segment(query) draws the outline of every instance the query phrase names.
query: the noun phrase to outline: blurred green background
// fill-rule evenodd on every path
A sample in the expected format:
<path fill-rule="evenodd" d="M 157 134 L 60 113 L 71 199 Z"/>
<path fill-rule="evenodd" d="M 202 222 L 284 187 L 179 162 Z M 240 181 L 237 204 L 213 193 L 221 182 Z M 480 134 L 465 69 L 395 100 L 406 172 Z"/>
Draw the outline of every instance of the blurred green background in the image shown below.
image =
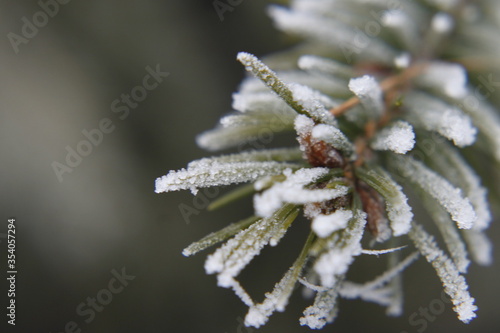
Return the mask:
<path fill-rule="evenodd" d="M 231 95 L 245 74 L 243 68 L 235 59 L 238 51 L 247 51 L 260 56 L 285 48 L 291 40 L 274 29 L 264 10 L 269 1 L 247 0 L 224 13 L 222 22 L 211 1 L 119 1 L 73 0 L 59 7 L 59 11 L 15 52 L 8 37 L 10 32 L 21 35 L 24 16 L 30 21 L 42 7 L 35 1 L 0 1 L 0 23 L 2 39 L 0 50 L 0 233 L 6 233 L 7 218 L 17 218 L 17 314 L 15 327 L 6 325 L 6 315 L 1 315 L 0 332 L 64 332 L 67 323 L 72 321 L 84 332 L 258 332 L 241 324 L 247 309 L 231 291 L 217 287 L 215 277 L 205 275 L 203 267 L 206 252 L 187 259 L 181 255 L 182 249 L 201 237 L 249 214 L 252 206 L 248 200 L 243 206 L 215 212 L 198 209 L 190 192 L 154 194 L 154 180 L 169 170 L 184 167 L 189 161 L 211 154 L 198 149 L 194 139 L 197 134 L 214 126 L 220 116 L 231 110 Z M 432 303 L 438 307 L 441 290 L 440 284 L 431 267 L 421 260 L 405 272 L 405 312 L 401 318 L 388 318 L 379 306 L 356 301 L 341 301 L 339 317 L 325 332 L 415 332 L 424 326 L 409 323 L 409 316 Z M 460 323 L 449 306 L 427 323 L 426 332 L 492 332 L 499 328 L 498 307 L 500 274 L 498 265 L 488 268 L 471 265 L 468 280 L 479 307 L 478 318 L 469 325 Z M 308 225 L 302 224 L 293 228 L 290 237 L 276 249 L 267 249 L 242 277 L 256 300 L 261 300 L 292 262 L 300 249 Z M 81 131 L 95 129 L 104 118 L 109 118 L 114 127 L 70 173 L 63 173 L 61 183 L 52 168 L 53 161 L 65 164 L 67 145 L 74 149 L 85 137 Z M 113 101 L 142 83 L 148 67 L 158 66 L 170 75 L 123 119 L 110 108 Z M 308 332 L 298 322 L 301 312 L 310 303 L 297 290 L 285 314 L 277 313 L 260 332 Z M 76 308 L 90 297 L 105 297 L 113 272 L 123 270 L 135 278 L 93 317 L 79 315 Z M 6 263 L 6 240 L 0 239 L 1 309 L 7 306 Z M 354 279 L 362 282 L 374 276 L 376 261 L 371 260 L 372 269 L 356 269 Z M 198 210 L 186 221 L 178 209 L 181 204 Z M 488 234 L 497 240 L 500 230 L 494 222 Z"/>

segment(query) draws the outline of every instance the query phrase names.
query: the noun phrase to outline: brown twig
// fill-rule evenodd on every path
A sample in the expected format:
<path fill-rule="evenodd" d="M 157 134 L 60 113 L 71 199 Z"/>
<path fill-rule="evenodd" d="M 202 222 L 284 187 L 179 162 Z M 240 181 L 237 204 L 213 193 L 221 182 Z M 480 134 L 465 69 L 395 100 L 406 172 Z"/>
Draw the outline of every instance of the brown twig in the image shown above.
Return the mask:
<path fill-rule="evenodd" d="M 404 71 L 398 74 L 389 77 L 384 80 L 379 84 L 383 92 L 386 93 L 401 86 L 406 84 L 412 79 L 420 74 L 428 65 L 424 63 L 418 63 L 411 66 Z M 347 100 L 339 106 L 331 109 L 330 112 L 333 115 L 337 117 L 350 109 L 360 103 L 358 96 L 353 96 Z"/>

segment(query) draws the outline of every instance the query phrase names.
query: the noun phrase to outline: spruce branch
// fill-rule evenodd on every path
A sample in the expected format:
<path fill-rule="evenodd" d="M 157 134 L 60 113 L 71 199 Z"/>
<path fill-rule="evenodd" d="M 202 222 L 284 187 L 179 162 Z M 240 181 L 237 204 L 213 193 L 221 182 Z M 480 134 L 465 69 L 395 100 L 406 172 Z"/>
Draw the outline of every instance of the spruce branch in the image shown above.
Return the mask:
<path fill-rule="evenodd" d="M 388 9 L 386 0 L 292 0 L 289 7 L 271 6 L 268 12 L 279 29 L 304 39 L 304 43 L 296 49 L 280 53 L 263 61 L 246 51 L 236 56 L 250 74 L 233 96 L 234 112 L 222 118 L 217 127 L 198 136 L 197 141 L 201 147 L 214 151 L 237 147 L 256 140 L 262 130 L 274 132 L 295 131 L 297 141 L 296 147 L 252 150 L 192 161 L 185 169 L 170 172 L 156 180 L 156 193 L 188 189 L 194 193 L 204 187 L 248 183 L 215 200 L 208 208 L 221 209 L 246 196 L 253 196 L 254 215 L 226 227 L 188 246 L 182 254 L 189 256 L 221 242 L 226 242 L 207 258 L 204 268 L 208 274 L 216 274 L 219 286 L 232 289 L 249 308 L 244 325 L 258 327 L 266 323 L 273 312 L 284 310 L 297 282 L 302 284 L 308 293 L 316 294 L 312 305 L 304 309 L 300 324 L 318 330 L 338 317 L 339 298 L 358 298 L 384 306 L 388 315 L 401 315 L 403 311 L 403 271 L 421 255 L 432 265 L 451 299 L 459 320 L 466 323 L 476 317 L 477 307 L 464 277 L 471 262 L 486 265 L 492 263 L 492 243 L 485 234 L 493 219 L 488 200 L 488 182 L 481 181 L 482 172 L 468 164 L 478 150 L 488 153 L 488 159 L 478 163 L 500 163 L 500 129 L 499 100 L 493 96 L 496 84 L 475 87 L 470 73 L 487 78 L 498 64 L 500 23 L 493 13 L 500 13 L 500 1 L 426 0 L 404 1 Z M 240 273 L 265 246 L 276 246 L 300 214 L 310 223 L 309 235 L 298 257 L 260 304 L 256 303 L 237 279 Z M 385 273 L 361 283 L 347 280 L 349 268 L 358 256 L 388 257 Z M 433 221 L 416 221 L 415 200 L 419 199 Z M 435 236 L 425 231 L 424 224 L 434 221 L 445 250 L 439 248 Z M 376 22 L 378 31 L 374 33 L 358 27 L 372 27 Z M 467 149 L 467 159 L 460 150 Z"/>

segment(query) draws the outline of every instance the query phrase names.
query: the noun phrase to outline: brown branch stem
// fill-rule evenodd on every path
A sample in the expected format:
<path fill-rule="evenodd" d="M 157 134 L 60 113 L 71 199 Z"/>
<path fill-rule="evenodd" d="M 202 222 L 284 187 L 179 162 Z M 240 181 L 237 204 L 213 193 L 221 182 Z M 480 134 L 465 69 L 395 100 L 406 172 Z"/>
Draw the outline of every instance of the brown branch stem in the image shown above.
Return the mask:
<path fill-rule="evenodd" d="M 427 63 L 418 63 L 409 67 L 404 71 L 398 74 L 389 77 L 384 80 L 379 84 L 383 92 L 386 93 L 403 85 L 404 85 L 417 76 L 427 67 Z M 337 116 L 341 115 L 353 107 L 360 103 L 358 96 L 353 96 L 340 105 L 330 110 L 331 115 Z"/>

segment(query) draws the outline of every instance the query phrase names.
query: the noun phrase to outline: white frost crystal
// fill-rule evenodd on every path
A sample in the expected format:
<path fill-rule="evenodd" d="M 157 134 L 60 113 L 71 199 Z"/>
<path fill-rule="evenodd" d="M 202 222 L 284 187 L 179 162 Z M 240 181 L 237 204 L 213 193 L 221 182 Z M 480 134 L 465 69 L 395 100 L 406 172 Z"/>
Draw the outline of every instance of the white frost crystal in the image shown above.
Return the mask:
<path fill-rule="evenodd" d="M 445 179 L 425 166 L 424 164 L 406 156 L 398 156 L 395 162 L 396 166 L 410 182 L 414 183 L 435 199 L 450 213 L 451 217 L 457 224 L 460 229 L 471 229 L 477 219 L 474 209 L 471 204 L 469 199 L 463 197 L 461 190 L 453 186 Z"/>
<path fill-rule="evenodd" d="M 214 253 L 208 257 L 205 265 L 205 269 L 208 274 L 218 273 L 218 285 L 224 287 L 232 287 L 234 279 L 240 272 L 255 256 L 259 254 L 263 247 L 269 243 L 272 237 L 279 233 L 283 235 L 281 231 L 287 227 L 284 224 L 284 220 L 280 219 L 280 215 L 284 214 L 289 215 L 295 210 L 294 206 L 289 205 L 284 207 L 268 218 L 264 218 L 239 233 L 232 239 L 226 243 Z"/>
<path fill-rule="evenodd" d="M 410 234 L 410 236 L 421 253 L 425 256 L 427 260 L 435 269 L 443 284 L 445 291 L 451 299 L 454 306 L 454 311 L 458 313 L 458 318 L 462 321 L 466 323 L 476 317 L 475 311 L 478 309 L 474 304 L 475 300 L 470 295 L 468 291 L 468 286 L 463 276 L 459 272 L 455 265 L 437 246 L 432 236 L 426 233 L 421 226 L 415 226 Z"/>
<path fill-rule="evenodd" d="M 461 65 L 443 62 L 433 62 L 427 66 L 423 73 L 417 78 L 417 83 L 423 86 L 438 90 L 453 98 L 457 98 L 464 97 L 467 92 L 467 72 Z"/>
<path fill-rule="evenodd" d="M 358 172 L 358 176 L 365 182 L 380 193 L 386 202 L 386 208 L 388 216 L 394 236 L 400 236 L 406 234 L 410 230 L 413 217 L 412 208 L 408 205 L 406 196 L 403 192 L 401 186 L 396 183 L 390 176 L 389 174 L 380 168 L 372 168 L 369 172 L 365 172 L 361 168 Z"/>
<path fill-rule="evenodd" d="M 432 29 L 439 33 L 446 33 L 450 32 L 453 28 L 454 23 L 453 19 L 449 14 L 442 12 L 441 13 L 437 13 L 433 18 L 431 22 L 431 25 Z"/>
<path fill-rule="evenodd" d="M 336 123 L 333 117 L 324 107 L 319 101 L 318 93 L 306 86 L 294 83 L 288 85 L 278 78 L 276 74 L 253 55 L 245 52 L 240 52 L 237 58 L 245 67 L 270 88 L 296 111 L 301 114 L 306 114 L 319 121 L 332 124 Z"/>
<path fill-rule="evenodd" d="M 311 244 L 312 237 L 310 235 L 301 253 L 292 266 L 288 270 L 281 280 L 277 283 L 271 293 L 266 293 L 266 297 L 263 302 L 250 307 L 246 317 L 245 318 L 245 326 L 253 326 L 257 328 L 266 323 L 271 314 L 276 311 L 284 311 L 284 310 L 293 291 L 295 285 L 304 267 Z"/>
<path fill-rule="evenodd" d="M 295 118 L 294 126 L 295 130 L 299 136 L 303 136 L 307 135 L 311 133 L 313 128 L 314 128 L 314 121 L 311 119 L 305 116 L 301 115 L 300 115 Z"/>
<path fill-rule="evenodd" d="M 445 103 L 431 96 L 420 93 L 408 93 L 405 98 L 405 103 L 409 112 L 406 118 L 416 127 L 422 127 L 426 130 L 431 131 L 435 131 L 454 142 L 459 147 L 463 147 L 468 146 L 474 143 L 476 139 L 477 130 L 474 126 L 470 118 L 460 110 Z"/>
<path fill-rule="evenodd" d="M 477 220 L 473 228 L 476 230 L 482 231 L 488 228 L 492 218 L 489 208 L 488 201 L 488 194 L 486 189 L 482 185 L 479 177 L 455 148 L 443 143 L 437 146 L 439 148 L 432 161 L 433 164 L 441 174 L 446 174 L 453 184 L 461 188 L 469 199 L 477 215 Z"/>
<path fill-rule="evenodd" d="M 367 111 L 373 112 L 378 118 L 383 112 L 384 105 L 383 104 L 383 95 L 382 90 L 380 86 L 377 82 L 374 77 L 366 75 L 365 76 L 351 79 L 349 83 L 349 89 L 355 94 L 356 94 Z"/>
<path fill-rule="evenodd" d="M 280 174 L 287 168 L 299 168 L 301 164 L 283 163 L 271 161 L 261 162 L 237 162 L 221 163 L 217 162 L 213 163 L 201 164 L 177 171 L 171 171 L 166 175 L 157 179 L 155 183 L 155 192 L 158 193 L 189 189 L 196 195 L 199 188 L 214 186 L 227 185 L 257 180 L 259 178 L 266 175 L 276 175 Z"/>
<path fill-rule="evenodd" d="M 314 265 L 314 270 L 320 277 L 321 285 L 328 288 L 333 288 L 339 277 L 346 273 L 349 266 L 354 261 L 354 257 L 360 255 L 362 251 L 362 248 L 360 243 L 366 221 L 366 214 L 358 209 L 354 215 L 350 222 L 350 225 L 342 231 L 342 238 L 338 239 L 337 234 L 329 243 L 329 249 L 323 254 L 319 258 Z"/>
<path fill-rule="evenodd" d="M 378 150 L 389 150 L 399 154 L 404 154 L 413 149 L 415 142 L 415 135 L 412 126 L 408 123 L 404 121 L 398 121 L 379 132 L 371 144 L 372 148 Z"/>
<path fill-rule="evenodd" d="M 337 149 L 343 151 L 347 156 L 351 157 L 354 153 L 354 146 L 344 134 L 336 127 L 329 125 L 322 124 L 318 124 L 312 128 L 311 134 L 313 139 L 320 140 L 330 144 Z"/>
<path fill-rule="evenodd" d="M 332 323 L 337 315 L 338 310 L 336 302 L 339 293 L 338 288 L 330 288 L 329 290 L 323 291 L 318 292 L 315 298 L 314 304 L 304 310 L 304 316 L 300 318 L 300 325 L 307 326 L 312 329 L 319 329 L 324 327 L 328 323 Z"/>
<path fill-rule="evenodd" d="M 347 194 L 348 190 L 347 186 L 338 186 L 333 189 L 307 189 L 306 186 L 325 175 L 330 171 L 326 168 L 312 168 L 308 169 L 303 169 L 299 170 L 293 174 L 291 170 L 285 170 L 284 174 L 287 178 L 284 182 L 274 184 L 271 188 L 254 197 L 254 207 L 257 215 L 265 217 L 270 215 L 285 203 L 302 204 L 313 202 L 319 202 L 334 199 Z"/>
<path fill-rule="evenodd" d="M 300 106 L 310 114 L 312 118 L 317 120 L 323 123 L 327 123 L 332 125 L 336 125 L 336 122 L 330 113 L 325 109 L 324 105 L 320 103 L 321 96 L 317 92 L 306 86 L 294 83 L 288 85 L 293 97 L 293 100 L 297 102 Z"/>
<path fill-rule="evenodd" d="M 426 199 L 424 203 L 428 209 L 434 221 L 438 227 L 447 247 L 451 257 L 459 272 L 464 273 L 466 272 L 470 262 L 467 256 L 466 246 L 462 240 L 458 231 L 448 214 L 431 199 Z"/>
<path fill-rule="evenodd" d="M 411 55 L 407 53 L 402 53 L 394 59 L 394 62 L 397 68 L 406 68 L 410 65 L 411 61 Z"/>
<path fill-rule="evenodd" d="M 312 230 L 320 237 L 324 238 L 329 236 L 332 232 L 346 228 L 347 224 L 352 217 L 353 216 L 352 211 L 348 210 L 340 209 L 329 215 L 319 215 L 314 218 L 312 224 Z"/>

